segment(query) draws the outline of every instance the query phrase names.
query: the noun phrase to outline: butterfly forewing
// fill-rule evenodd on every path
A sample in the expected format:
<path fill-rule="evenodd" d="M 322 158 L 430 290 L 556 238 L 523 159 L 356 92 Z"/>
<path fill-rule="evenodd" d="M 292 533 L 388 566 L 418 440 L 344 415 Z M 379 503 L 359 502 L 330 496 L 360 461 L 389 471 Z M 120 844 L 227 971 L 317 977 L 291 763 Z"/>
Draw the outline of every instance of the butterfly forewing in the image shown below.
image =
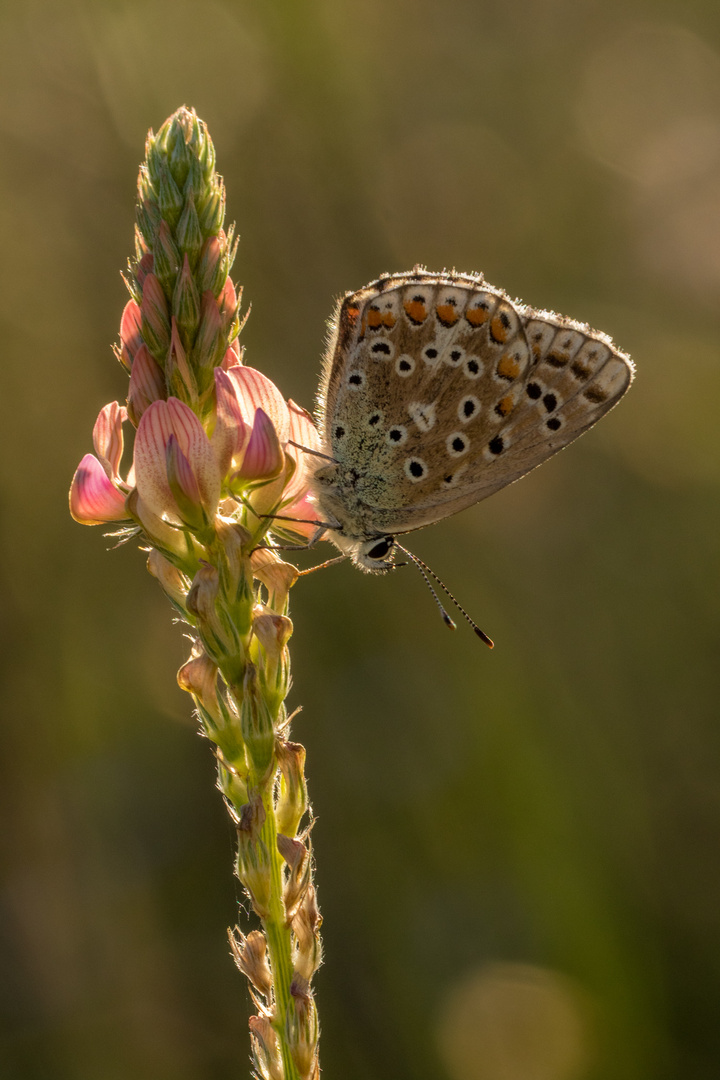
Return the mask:
<path fill-rule="evenodd" d="M 590 427 L 621 398 L 632 378 L 632 364 L 606 336 L 555 315 L 526 308 L 477 277 L 417 272 L 383 279 L 346 298 L 339 310 L 336 332 L 330 348 L 320 402 L 321 422 L 327 452 L 356 478 L 355 490 L 363 506 L 377 509 L 379 527 L 390 532 L 409 531 L 471 505 L 533 469 Z"/>

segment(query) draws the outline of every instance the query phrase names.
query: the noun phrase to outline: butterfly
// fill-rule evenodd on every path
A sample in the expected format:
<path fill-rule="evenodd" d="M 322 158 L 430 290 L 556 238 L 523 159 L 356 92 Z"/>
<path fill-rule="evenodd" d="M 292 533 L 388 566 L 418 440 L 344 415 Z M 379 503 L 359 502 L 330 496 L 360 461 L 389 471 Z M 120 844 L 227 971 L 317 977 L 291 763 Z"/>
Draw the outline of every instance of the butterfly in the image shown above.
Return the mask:
<path fill-rule="evenodd" d="M 318 400 L 318 422 L 326 461 L 316 470 L 310 485 L 326 526 L 323 533 L 364 572 L 383 572 L 392 568 L 397 535 L 416 530 L 458 512 L 509 485 L 568 445 L 605 415 L 626 392 L 634 376 L 634 363 L 604 334 L 552 312 L 536 310 L 512 299 L 477 275 L 433 273 L 417 267 L 410 273 L 384 276 L 340 300 L 332 323 Z"/>

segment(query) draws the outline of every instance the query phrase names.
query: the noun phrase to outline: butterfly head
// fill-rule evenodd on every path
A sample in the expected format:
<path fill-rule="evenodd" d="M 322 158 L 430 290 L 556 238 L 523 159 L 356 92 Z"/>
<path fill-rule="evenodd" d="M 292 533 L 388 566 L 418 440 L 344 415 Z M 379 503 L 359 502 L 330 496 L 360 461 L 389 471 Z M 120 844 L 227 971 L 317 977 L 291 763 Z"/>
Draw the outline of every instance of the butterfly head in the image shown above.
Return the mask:
<path fill-rule="evenodd" d="M 343 553 L 350 558 L 353 564 L 360 569 L 369 573 L 387 573 L 396 566 L 394 561 L 396 546 L 394 537 L 389 535 L 377 536 L 367 540 L 351 539 L 345 536 L 340 532 L 330 531 L 328 537 Z"/>

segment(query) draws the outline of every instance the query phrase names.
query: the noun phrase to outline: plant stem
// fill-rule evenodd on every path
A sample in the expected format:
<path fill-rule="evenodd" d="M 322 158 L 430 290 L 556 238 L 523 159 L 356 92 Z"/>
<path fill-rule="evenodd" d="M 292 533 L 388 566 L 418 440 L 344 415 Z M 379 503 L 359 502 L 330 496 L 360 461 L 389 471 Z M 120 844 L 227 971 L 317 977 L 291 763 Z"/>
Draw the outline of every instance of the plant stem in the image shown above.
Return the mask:
<path fill-rule="evenodd" d="M 290 927 L 287 925 L 283 900 L 283 861 L 277 849 L 277 833 L 271 786 L 269 796 L 264 802 L 266 814 L 262 829 L 261 836 L 271 856 L 271 886 L 268 915 L 263 921 L 273 975 L 276 1014 L 273 1024 L 281 1046 L 285 1080 L 300 1080 L 288 1043 L 286 1023 L 288 1014 L 293 1008 L 291 989 L 293 970 Z"/>

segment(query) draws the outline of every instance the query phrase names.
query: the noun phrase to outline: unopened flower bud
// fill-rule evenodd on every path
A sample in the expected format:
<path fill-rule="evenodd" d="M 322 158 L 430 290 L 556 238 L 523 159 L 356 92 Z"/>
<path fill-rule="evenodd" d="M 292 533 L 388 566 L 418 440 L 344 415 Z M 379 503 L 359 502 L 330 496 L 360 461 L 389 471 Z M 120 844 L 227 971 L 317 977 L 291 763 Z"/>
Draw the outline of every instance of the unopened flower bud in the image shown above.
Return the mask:
<path fill-rule="evenodd" d="M 182 268 L 176 282 L 172 300 L 172 310 L 177 320 L 178 326 L 185 349 L 190 349 L 198 327 L 200 318 L 200 298 L 195 284 L 187 254 L 183 260 Z"/>
<path fill-rule="evenodd" d="M 221 367 L 226 370 L 236 365 L 241 365 L 244 350 L 240 345 L 238 339 L 235 339 L 230 345 L 225 354 L 222 361 Z"/>
<path fill-rule="evenodd" d="M 180 190 L 184 188 L 186 179 L 190 170 L 193 158 L 191 151 L 187 143 L 190 133 L 180 117 L 172 124 L 168 136 L 169 164 L 172 175 Z"/>
<path fill-rule="evenodd" d="M 276 810 L 277 827 L 279 832 L 290 837 L 294 837 L 308 805 L 306 785 L 304 775 L 305 749 L 301 744 L 279 740 L 276 749 L 278 762 L 281 772 L 281 778 Z"/>
<path fill-rule="evenodd" d="M 150 251 L 146 251 L 142 256 L 137 264 L 135 275 L 136 282 L 139 290 L 139 297 L 141 300 L 142 294 L 142 286 L 148 273 L 154 272 L 154 260 L 153 255 Z"/>
<path fill-rule="evenodd" d="M 131 370 L 134 358 L 143 341 L 141 330 L 141 312 L 138 303 L 131 299 L 125 306 L 121 317 L 120 330 L 121 352 L 121 361 L 128 371 Z"/>
<path fill-rule="evenodd" d="M 176 238 L 180 252 L 188 258 L 191 267 L 195 267 L 203 242 L 203 235 L 200 228 L 194 200 L 192 194 L 186 194 L 184 198 L 184 205 L 175 232 Z"/>
<path fill-rule="evenodd" d="M 198 201 L 197 208 L 200 228 L 204 236 L 217 234 L 222 226 L 225 214 L 225 188 L 221 177 L 216 176 L 210 191 L 204 199 Z"/>
<path fill-rule="evenodd" d="M 156 190 L 158 205 L 162 218 L 167 221 L 171 229 L 175 229 L 179 220 L 183 205 L 183 199 L 182 194 L 171 172 L 164 154 L 158 153 L 148 157 L 148 161 Z M 153 169 L 156 165 L 157 172 L 153 176 Z"/>
<path fill-rule="evenodd" d="M 166 221 L 162 220 L 156 233 L 153 251 L 154 261 L 154 271 L 163 288 L 164 292 L 168 295 L 172 294 L 180 267 L 182 259 L 174 240 L 170 229 Z"/>
<path fill-rule="evenodd" d="M 273 985 L 272 975 L 267 958 L 267 942 L 264 934 L 256 930 L 250 932 L 247 936 L 243 935 L 239 928 L 234 931 L 228 930 L 228 936 L 233 957 L 238 968 L 259 992 L 269 1000 Z"/>
<path fill-rule="evenodd" d="M 238 301 L 236 291 L 232 280 L 228 277 L 225 282 L 223 289 L 219 298 L 219 306 L 221 319 L 223 330 L 228 331 L 236 317 L 238 308 Z"/>
<path fill-rule="evenodd" d="M 154 197 L 149 197 L 152 190 L 149 178 L 147 174 L 147 169 L 143 166 L 140 171 L 138 182 L 139 193 L 140 197 L 136 206 L 136 216 L 137 228 L 147 250 L 152 246 L 153 238 L 162 218 L 160 210 Z"/>
<path fill-rule="evenodd" d="M 270 855 L 261 835 L 265 814 L 261 796 L 256 793 L 242 809 L 237 829 L 238 839 L 237 866 L 238 877 L 249 893 L 256 913 L 262 918 L 266 918 L 269 913 L 269 901 L 271 892 L 272 862 Z"/>
<path fill-rule="evenodd" d="M 196 276 L 199 292 L 203 293 L 208 290 L 212 292 L 214 297 L 218 297 L 225 284 L 228 271 L 225 236 L 222 232 L 219 236 L 211 236 L 205 241 L 201 251 L 196 271 Z"/>
<path fill-rule="evenodd" d="M 224 342 L 221 331 L 221 321 L 217 302 L 212 292 L 208 290 L 202 295 L 200 321 L 191 355 L 191 362 L 196 375 L 201 393 L 212 384 L 214 368 L 220 363 L 224 350 Z"/>
<path fill-rule="evenodd" d="M 145 411 L 153 401 L 164 399 L 166 395 L 165 377 L 161 369 L 148 350 L 147 346 L 143 343 L 138 350 L 134 359 L 130 376 L 127 401 L 128 414 L 133 424 L 137 427 L 142 416 Z"/>
<path fill-rule="evenodd" d="M 142 335 L 150 351 L 158 362 L 162 363 L 170 343 L 170 322 L 166 299 L 161 284 L 154 274 L 148 273 L 144 279 L 141 310 L 142 320 Z"/>
<path fill-rule="evenodd" d="M 194 402 L 198 397 L 197 382 L 188 362 L 186 352 L 181 339 L 176 319 L 174 314 L 171 319 L 171 340 L 165 364 L 166 381 L 171 393 L 186 402 Z"/>

